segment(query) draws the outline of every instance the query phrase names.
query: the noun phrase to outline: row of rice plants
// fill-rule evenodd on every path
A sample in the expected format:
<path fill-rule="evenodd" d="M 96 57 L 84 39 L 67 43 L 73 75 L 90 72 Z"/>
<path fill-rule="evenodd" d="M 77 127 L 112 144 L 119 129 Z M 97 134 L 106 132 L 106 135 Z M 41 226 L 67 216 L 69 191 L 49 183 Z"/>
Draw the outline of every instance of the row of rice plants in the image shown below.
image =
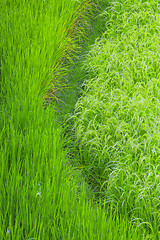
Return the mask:
<path fill-rule="evenodd" d="M 113 215 L 110 207 L 107 211 L 101 209 L 102 202 L 98 205 L 93 206 L 89 196 L 89 190 L 82 180 L 80 175 L 72 170 L 67 163 L 66 152 L 62 151 L 63 143 L 60 137 L 61 129 L 57 127 L 54 120 L 55 118 L 52 108 L 45 110 L 37 106 L 32 124 L 29 125 L 28 131 L 20 133 L 10 122 L 10 126 L 4 125 L 0 136 L 1 146 L 0 152 L 1 152 L 0 190 L 0 239 L 62 239 L 66 240 L 75 239 L 79 240 L 98 239 L 106 239 L 115 240 L 120 236 L 124 239 L 133 239 L 139 237 L 135 228 L 131 223 L 129 224 L 123 219 L 118 218 L 116 212 Z M 143 239 L 143 233 L 139 239 Z"/>
<path fill-rule="evenodd" d="M 98 222 L 100 226 L 101 219 L 105 218 L 105 212 L 101 213 L 100 208 L 93 208 L 90 201 L 88 200 L 86 188 L 81 180 L 68 165 L 66 157 L 66 151 L 63 151 L 63 142 L 61 139 L 62 130 L 56 124 L 56 117 L 54 111 L 53 106 L 48 106 L 45 111 L 43 104 L 46 94 L 53 84 L 52 92 L 54 89 L 54 85 L 57 80 L 57 73 L 60 74 L 60 67 L 62 59 L 67 57 L 73 40 L 72 29 L 78 18 L 76 17 L 85 10 L 87 2 L 83 1 L 81 5 L 78 1 L 65 2 L 67 1 L 20 1 L 3 1 L 1 4 L 1 41 L 2 39 L 1 51 L 0 114 L 0 130 L 1 128 L 0 138 L 0 239 L 97 239 L 103 234 L 110 221 L 105 221 L 101 224 L 102 232 L 98 227 Z"/>
<path fill-rule="evenodd" d="M 27 99 L 32 99 L 35 103 L 37 97 L 47 95 L 45 96 L 55 97 L 55 92 L 59 86 L 55 84 L 61 80 L 61 72 L 65 70 L 65 65 L 66 59 L 71 59 L 70 52 L 76 49 L 75 32 L 79 37 L 80 29 L 83 34 L 83 28 L 80 26 L 76 28 L 80 20 L 86 21 L 88 15 L 85 15 L 85 11 L 89 8 L 89 2 L 83 0 L 82 3 L 75 1 L 68 2 L 64 1 L 37 1 L 28 1 L 24 0 L 10 1 L 5 0 L 1 4 L 1 60 L 2 58 L 1 68 L 3 71 L 3 78 L 1 82 L 3 86 L 4 95 L 6 96 L 11 93 L 12 96 L 20 96 L 24 97 L 24 91 Z M 9 78 L 9 75 L 13 79 L 5 81 L 5 78 Z M 17 88 L 14 87 L 16 83 Z M 19 67 L 24 68 L 23 70 Z"/>
<path fill-rule="evenodd" d="M 102 14 L 106 20 L 106 31 L 95 43 L 89 51 L 83 64 L 84 72 L 86 80 L 83 85 L 84 91 L 82 95 L 76 104 L 74 116 L 75 123 L 74 128 L 76 145 L 79 150 L 81 157 L 81 166 L 87 169 L 85 173 L 94 190 L 99 196 L 107 201 L 106 206 L 108 207 L 111 203 L 118 207 L 118 214 L 128 219 L 144 232 L 145 239 L 159 239 L 160 233 L 160 170 L 159 157 L 160 150 L 159 146 L 160 124 L 160 71 L 159 67 L 160 63 L 160 41 L 159 37 L 160 29 L 160 13 L 159 1 L 138 1 L 128 0 L 126 1 L 110 1 L 110 5 Z"/>

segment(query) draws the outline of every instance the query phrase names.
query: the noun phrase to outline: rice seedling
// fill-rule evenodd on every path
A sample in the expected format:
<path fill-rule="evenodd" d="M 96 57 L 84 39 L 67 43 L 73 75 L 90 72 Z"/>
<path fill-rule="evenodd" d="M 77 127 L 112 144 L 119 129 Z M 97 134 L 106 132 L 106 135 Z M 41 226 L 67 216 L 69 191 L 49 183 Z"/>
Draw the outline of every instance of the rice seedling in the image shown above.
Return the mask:
<path fill-rule="evenodd" d="M 159 6 L 158 1 L 135 1 L 130 0 L 115 2 L 110 0 L 110 6 L 101 14 L 106 17 L 106 31 L 95 43 L 87 55 L 83 66 L 85 73 L 84 90 L 82 95 L 76 104 L 74 116 L 75 122 L 74 128 L 76 145 L 81 156 L 81 164 L 86 169 L 85 173 L 94 190 L 98 195 L 107 200 L 106 206 L 111 203 L 118 209 L 118 214 L 126 217 L 139 228 L 143 228 L 145 239 L 158 239 L 160 232 L 160 197 L 160 192 L 159 137 L 159 112 L 160 108 L 159 101 L 159 48 L 160 44 L 159 37 Z"/>

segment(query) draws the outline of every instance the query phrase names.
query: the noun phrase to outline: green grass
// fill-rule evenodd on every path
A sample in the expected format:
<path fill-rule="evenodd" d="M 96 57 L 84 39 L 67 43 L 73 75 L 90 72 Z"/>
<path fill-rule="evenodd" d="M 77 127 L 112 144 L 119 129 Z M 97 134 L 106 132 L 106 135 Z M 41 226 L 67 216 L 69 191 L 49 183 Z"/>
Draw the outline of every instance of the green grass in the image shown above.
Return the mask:
<path fill-rule="evenodd" d="M 4 0 L 1 4 L 1 52 L 0 113 L 0 127 L 1 131 L 0 136 L 0 208 L 0 239 L 77 239 L 106 239 L 106 234 L 109 234 L 110 239 L 116 239 L 120 232 L 124 237 L 130 234 L 130 236 L 137 235 L 136 229 L 131 225 L 126 225 L 125 221 L 120 224 L 115 212 L 109 208 L 109 213 L 101 209 L 101 204 L 97 205 L 93 203 L 89 186 L 86 184 L 80 171 L 74 169 L 67 158 L 68 150 L 63 148 L 66 143 L 62 129 L 57 123 L 57 118 L 54 105 L 45 104 L 47 99 L 53 97 L 59 85 L 59 81 L 66 69 L 66 63 L 70 57 L 70 50 L 76 49 L 74 44 L 76 39 L 79 39 L 82 30 L 83 22 L 80 24 L 79 20 L 86 19 L 86 14 L 88 3 L 83 0 L 82 4 L 76 1 L 69 2 L 63 1 L 18 1 L 9 2 Z M 112 228 L 117 229 L 112 234 Z"/>
<path fill-rule="evenodd" d="M 56 92 L 65 85 L 64 79 L 69 63 L 73 63 L 73 53 L 77 51 L 78 43 L 83 45 L 88 43 L 92 45 L 94 38 L 98 37 L 102 30 L 104 25 L 103 21 L 99 19 L 91 30 L 93 36 L 87 39 L 81 38 L 90 27 L 88 17 L 95 12 L 89 1 L 41 0 L 35 1 L 21 0 L 11 1 L 5 0 L 0 4 L 1 10 L 1 27 L 0 36 L 1 40 L 0 55 L 1 64 L 0 81 L 0 199 L 0 239 L 29 239 L 100 240 L 158 239 L 159 195 L 159 174 L 158 155 L 153 158 L 151 154 L 141 159 L 139 172 L 135 157 L 132 165 L 129 156 L 124 160 L 126 149 L 121 146 L 124 152 L 120 161 L 114 150 L 110 153 L 116 157 L 114 162 L 107 161 L 106 154 L 100 151 L 97 141 L 98 153 L 93 144 L 94 137 L 90 139 L 91 146 L 84 138 L 77 138 L 83 165 L 75 168 L 71 163 L 76 162 L 79 155 L 72 155 L 72 162 L 69 157 L 71 153 L 69 145 L 73 145 L 70 139 L 66 139 L 65 133 L 58 121 L 58 114 L 55 107 L 55 103 L 50 99 L 62 96 Z M 89 68 L 85 67 L 90 82 L 96 87 L 96 80 L 101 79 L 96 90 L 101 92 L 100 83 L 105 84 L 103 73 L 105 69 L 101 61 L 101 67 L 97 70 L 98 64 L 94 65 L 94 57 L 98 60 L 96 46 L 103 53 L 100 40 L 91 50 L 86 61 L 87 66 L 94 66 Z M 154 123 L 154 117 L 158 117 L 158 106 L 148 99 L 148 108 L 144 109 L 141 104 L 143 114 L 149 114 L 148 122 L 150 129 Z M 86 117 L 84 127 L 82 119 L 76 121 L 78 129 L 89 126 L 81 132 L 81 136 L 92 128 L 92 115 L 90 121 Z M 156 152 L 158 148 L 158 133 L 146 143 L 145 155 L 149 148 L 151 153 L 154 145 Z M 76 88 L 76 83 L 79 78 L 86 78 L 82 71 L 73 72 L 71 83 Z M 125 87 L 126 98 L 116 92 L 113 93 L 119 105 L 119 97 L 121 96 L 123 101 L 128 101 L 128 91 Z M 110 20 L 113 12 L 108 9 L 104 12 L 102 19 L 107 19 L 107 13 Z M 152 93 L 152 83 L 145 90 L 143 98 L 147 99 L 147 93 Z M 128 142 L 128 153 L 134 152 L 129 146 L 135 146 L 135 141 Z M 120 128 L 118 137 L 112 136 L 116 144 L 116 139 L 120 140 L 123 133 Z M 84 169 L 90 180 L 88 185 L 84 176 Z M 140 191 L 135 194 L 130 191 L 134 181 L 135 186 L 132 191 Z M 65 104 L 67 114 L 64 119 L 71 116 Z M 142 93 L 141 88 L 136 88 L 135 93 Z M 106 89 L 106 95 L 110 93 L 109 84 Z M 102 6 L 106 8 L 104 1 L 98 1 Z M 95 194 L 97 190 L 101 192 L 98 198 Z M 155 86 L 158 95 L 158 80 Z M 115 120 L 111 126 L 117 127 Z M 128 133 L 128 125 L 123 125 Z M 100 112 L 96 106 L 97 117 Z M 76 93 L 71 97 L 75 101 Z M 111 120 L 106 116 L 109 125 Z M 77 112 L 78 105 L 83 98 L 77 102 Z M 155 132 L 159 126 L 155 124 Z M 98 71 L 102 70 L 101 78 Z M 120 106 L 116 105 L 115 112 Z M 131 176 L 134 169 L 136 174 Z M 104 160 L 101 165 L 102 155 Z M 73 105 L 67 105 L 72 109 Z M 103 37 L 106 38 L 107 31 Z M 137 148 L 137 159 L 139 153 Z M 123 144 L 127 142 L 127 137 Z M 92 89 L 90 84 L 90 93 Z M 147 132 L 147 128 L 143 128 Z"/>
<path fill-rule="evenodd" d="M 75 50 L 75 44 L 74 33 L 76 37 L 80 36 L 79 30 L 79 26 L 76 30 L 76 25 L 80 19 L 80 14 L 84 13 L 84 19 L 88 4 L 85 0 L 81 4 L 76 1 L 69 2 L 63 1 L 4 1 L 1 4 L 1 18 L 2 22 L 1 29 L 1 77 L 0 100 L 1 98 L 0 111 L 1 114 L 0 123 L 1 132 L 0 137 L 1 146 L 0 175 L 0 239 L 81 239 L 83 232 L 87 232 L 85 238 L 88 239 L 87 235 L 93 235 L 92 231 L 95 229 L 95 237 L 99 235 L 98 229 L 89 227 L 100 221 L 96 214 L 101 212 L 97 209 L 94 214 L 90 202 L 87 198 L 88 194 L 80 175 L 69 166 L 67 158 L 67 150 L 63 149 L 64 142 L 61 128 L 56 123 L 56 116 L 54 106 L 43 106 L 48 93 L 52 92 L 52 96 L 54 96 L 55 84 L 59 81 L 60 77 L 65 70 L 65 61 L 69 58 L 70 50 Z M 93 215 L 89 218 L 88 219 L 88 215 Z M 83 213 L 85 217 L 81 218 Z"/>
<path fill-rule="evenodd" d="M 60 85 L 61 73 L 66 71 L 66 61 L 71 59 L 71 51 L 76 50 L 76 40 L 83 30 L 83 29 L 79 23 L 82 18 L 85 22 L 87 18 L 85 14 L 89 4 L 86 0 L 81 2 L 75 1 L 68 2 L 64 1 L 40 1 L 17 1 L 12 2 L 6 1 L 1 2 L 1 18 L 2 22 L 1 27 L 1 58 L 2 60 L 1 67 L 3 71 L 3 85 L 4 95 L 9 95 L 5 91 L 12 91 L 12 96 L 23 96 L 24 90 L 35 103 L 38 96 L 54 97 L 58 86 Z M 9 81 L 9 77 L 13 77 L 12 81 Z M 8 81 L 4 80 L 8 77 Z M 16 83 L 18 87 L 14 87 Z"/>
<path fill-rule="evenodd" d="M 160 233 L 160 187 L 159 140 L 160 106 L 159 63 L 160 55 L 159 50 L 160 46 L 159 35 L 160 28 L 159 21 L 160 18 L 158 1 L 133 1 L 129 0 L 116 2 L 110 0 L 110 6 L 103 12 L 102 16 L 106 18 L 106 31 L 95 42 L 95 43 L 86 55 L 86 60 L 80 65 L 83 67 L 84 91 L 76 104 L 74 116 L 75 125 L 74 125 L 76 146 L 81 157 L 80 164 L 85 170 L 85 175 L 98 197 L 105 198 L 107 202 L 107 206 L 111 203 L 118 207 L 118 213 L 127 218 L 137 226 L 143 229 L 146 238 L 157 239 Z"/>

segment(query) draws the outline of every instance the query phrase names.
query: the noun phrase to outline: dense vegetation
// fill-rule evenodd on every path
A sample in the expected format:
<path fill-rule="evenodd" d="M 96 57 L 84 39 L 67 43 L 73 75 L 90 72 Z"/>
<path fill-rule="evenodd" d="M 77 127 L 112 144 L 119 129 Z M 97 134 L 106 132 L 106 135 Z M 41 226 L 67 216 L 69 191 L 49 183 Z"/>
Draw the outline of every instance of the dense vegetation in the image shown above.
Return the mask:
<path fill-rule="evenodd" d="M 106 199 L 108 204 L 113 203 L 118 207 L 118 211 L 132 221 L 142 226 L 152 237 L 159 235 L 160 227 L 160 166 L 159 162 L 160 152 L 159 144 L 160 126 L 160 86 L 159 82 L 160 72 L 160 41 L 159 37 L 160 29 L 160 18 L 158 1 L 129 1 L 110 2 L 110 6 L 103 12 L 103 16 L 105 16 L 106 30 L 89 51 L 83 64 L 85 79 L 83 86 L 84 91 L 76 104 L 74 117 L 75 119 L 75 138 L 81 157 L 81 164 L 85 166 L 88 179 L 92 179 L 92 186 L 97 194 Z"/>
<path fill-rule="evenodd" d="M 160 202 L 159 145 L 159 40 L 159 8 L 158 1 L 143 2 L 139 1 L 96 1 L 92 2 L 84 0 L 79 1 L 53 0 L 18 0 L 12 1 L 4 0 L 1 4 L 1 26 L 0 37 L 2 43 L 0 47 L 1 72 L 0 79 L 0 227 L 0 239 L 69 239 L 81 240 L 158 239 L 160 228 L 159 222 L 160 218 L 159 206 Z M 84 49 L 77 56 L 73 55 L 80 45 Z M 73 114 L 74 103 L 83 91 L 75 106 L 75 113 Z M 67 78 L 69 88 L 63 88 Z M 96 15 L 101 6 L 102 15 Z M 84 81 L 82 88 L 79 84 Z M 66 70 L 69 65 L 71 70 Z M 107 30 L 102 34 L 103 29 Z"/>

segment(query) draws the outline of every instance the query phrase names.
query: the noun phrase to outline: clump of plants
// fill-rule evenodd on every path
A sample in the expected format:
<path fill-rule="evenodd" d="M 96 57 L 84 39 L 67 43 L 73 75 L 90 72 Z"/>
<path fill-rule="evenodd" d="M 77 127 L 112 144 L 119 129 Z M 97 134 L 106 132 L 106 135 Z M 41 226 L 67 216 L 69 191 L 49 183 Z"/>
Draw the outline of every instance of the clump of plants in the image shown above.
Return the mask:
<path fill-rule="evenodd" d="M 83 65 L 86 78 L 83 85 L 84 91 L 82 95 L 76 104 L 74 117 L 75 121 L 75 139 L 78 150 L 81 156 L 81 163 L 85 168 L 88 179 L 98 196 L 106 198 L 108 204 L 113 203 L 117 206 L 118 205 L 119 213 L 127 217 L 138 226 L 146 230 L 146 235 L 151 238 L 159 236 L 160 230 L 160 166 L 159 162 L 160 152 L 159 144 L 160 126 L 160 86 L 159 82 L 160 74 L 160 41 L 159 37 L 160 27 L 160 18 L 158 1 L 135 1 L 130 0 L 115 2 L 110 0 L 110 6 L 102 13 L 106 18 L 106 31 L 95 43 L 87 55 Z"/>

